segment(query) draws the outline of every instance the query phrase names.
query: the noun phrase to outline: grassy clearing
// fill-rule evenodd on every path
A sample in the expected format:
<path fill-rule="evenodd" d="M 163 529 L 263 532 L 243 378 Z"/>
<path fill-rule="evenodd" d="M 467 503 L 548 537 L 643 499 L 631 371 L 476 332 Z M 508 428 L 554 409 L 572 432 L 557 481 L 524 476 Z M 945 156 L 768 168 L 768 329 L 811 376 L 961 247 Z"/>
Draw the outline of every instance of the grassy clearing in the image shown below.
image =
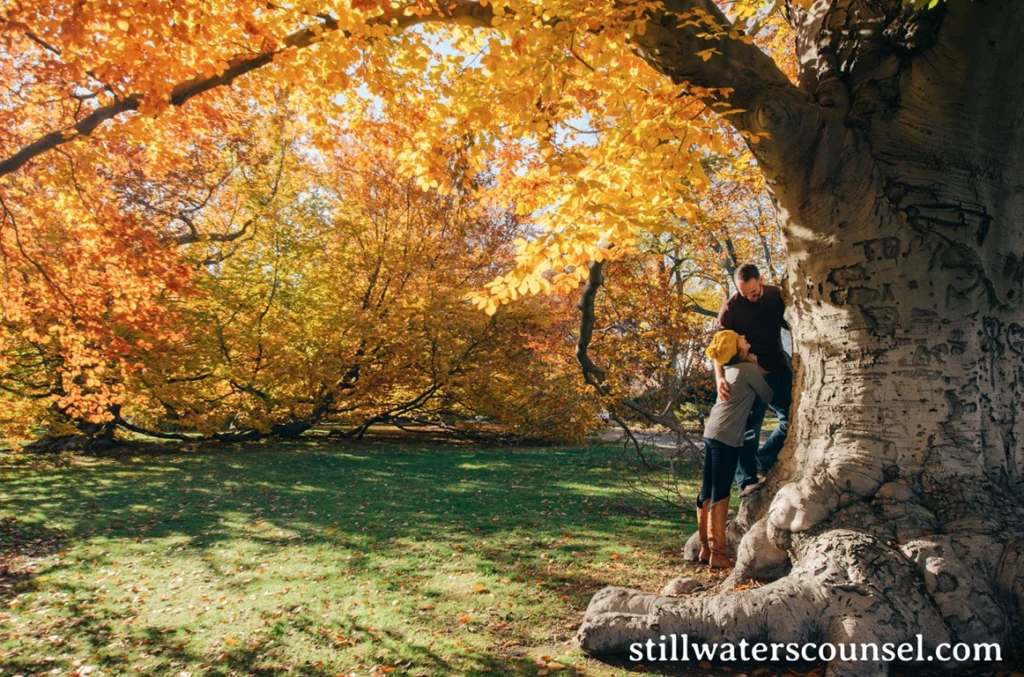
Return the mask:
<path fill-rule="evenodd" d="M 0 568 L 0 674 L 144 674 L 148 675 L 391 674 L 432 676 L 458 674 L 620 674 L 622 670 L 583 658 L 569 643 L 592 593 L 606 584 L 630 585 L 653 592 L 688 568 L 677 555 L 694 520 L 629 492 L 623 479 L 629 461 L 618 448 L 509 450 L 370 443 L 342 447 L 275 443 L 192 453 L 151 453 L 94 459 L 64 455 L 57 460 L 0 453 L 0 549 L 5 553 Z"/>

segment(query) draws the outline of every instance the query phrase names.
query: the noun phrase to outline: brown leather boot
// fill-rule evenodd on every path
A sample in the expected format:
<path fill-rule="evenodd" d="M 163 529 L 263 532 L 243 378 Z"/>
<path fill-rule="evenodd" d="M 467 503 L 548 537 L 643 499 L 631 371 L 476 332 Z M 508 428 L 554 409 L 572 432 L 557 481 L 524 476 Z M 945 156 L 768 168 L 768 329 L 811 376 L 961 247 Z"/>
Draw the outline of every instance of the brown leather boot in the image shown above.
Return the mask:
<path fill-rule="evenodd" d="M 709 526 L 709 512 L 710 498 L 704 500 L 697 512 L 697 520 L 699 540 L 701 545 L 698 561 L 701 564 L 708 564 L 711 556 L 711 550 L 709 544 L 708 528 Z"/>
<path fill-rule="evenodd" d="M 708 535 L 710 551 L 711 551 L 709 561 L 711 568 L 732 568 L 735 564 L 735 558 L 729 554 L 726 539 L 726 528 L 729 503 L 729 498 L 724 498 L 710 505 Z"/>

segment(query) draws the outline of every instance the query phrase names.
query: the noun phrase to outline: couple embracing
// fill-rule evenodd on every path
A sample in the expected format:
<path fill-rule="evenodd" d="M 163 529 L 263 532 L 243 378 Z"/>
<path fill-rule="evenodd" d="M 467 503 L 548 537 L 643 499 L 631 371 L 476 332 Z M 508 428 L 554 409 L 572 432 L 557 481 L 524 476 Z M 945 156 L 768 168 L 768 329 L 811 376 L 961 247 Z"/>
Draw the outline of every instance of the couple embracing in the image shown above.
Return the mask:
<path fill-rule="evenodd" d="M 725 534 L 731 485 L 734 479 L 742 496 L 758 487 L 757 473 L 766 474 L 774 463 L 783 445 L 788 427 L 792 385 L 792 371 L 789 358 L 782 347 L 781 328 L 790 329 L 783 317 L 784 307 L 780 287 L 762 284 L 757 267 L 748 262 L 737 269 L 734 278 L 738 291 L 722 305 L 718 319 L 719 329 L 705 353 L 715 364 L 718 399 L 705 425 L 705 460 L 702 486 L 697 498 L 698 530 L 701 548 L 698 560 L 715 568 L 730 568 L 736 563 L 727 548 Z M 777 414 L 779 424 L 764 444 L 760 446 L 760 431 L 768 406 Z"/>

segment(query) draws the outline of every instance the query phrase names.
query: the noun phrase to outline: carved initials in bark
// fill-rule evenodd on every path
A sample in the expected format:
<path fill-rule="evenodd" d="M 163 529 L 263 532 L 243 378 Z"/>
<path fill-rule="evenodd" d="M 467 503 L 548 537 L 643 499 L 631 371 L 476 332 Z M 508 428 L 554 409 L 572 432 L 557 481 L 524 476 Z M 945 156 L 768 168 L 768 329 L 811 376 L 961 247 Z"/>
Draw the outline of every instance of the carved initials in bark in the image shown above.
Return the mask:
<path fill-rule="evenodd" d="M 749 56 L 731 62 L 749 76 L 736 95 L 751 112 L 737 120 L 738 128 L 771 132 L 771 143 L 754 146 L 780 210 L 789 255 L 789 310 L 795 348 L 795 415 L 785 449 L 762 489 L 745 500 L 730 529 L 738 550 L 738 566 L 716 594 L 675 600 L 612 587 L 594 596 L 578 638 L 591 653 L 627 651 L 630 644 L 682 632 L 710 641 L 914 642 L 921 632 L 929 650 L 938 642 L 1000 642 L 1005 650 L 1023 643 L 1024 563 L 1021 447 L 1024 430 L 1024 315 L 1020 302 L 1024 283 L 1024 150 L 1018 93 L 1024 90 L 1024 8 L 1017 2 L 951 0 L 934 11 L 913 13 L 896 0 L 817 1 L 809 10 L 787 7 L 798 36 L 800 87 L 787 88 Z M 660 23 L 648 56 L 654 66 L 673 77 L 692 43 L 681 33 L 673 44 Z M 830 676 L 887 674 L 886 664 L 832 662 Z M 732 593 L 732 586 L 750 576 L 769 582 L 763 587 Z M 690 77 L 714 87 L 715 70 Z"/>

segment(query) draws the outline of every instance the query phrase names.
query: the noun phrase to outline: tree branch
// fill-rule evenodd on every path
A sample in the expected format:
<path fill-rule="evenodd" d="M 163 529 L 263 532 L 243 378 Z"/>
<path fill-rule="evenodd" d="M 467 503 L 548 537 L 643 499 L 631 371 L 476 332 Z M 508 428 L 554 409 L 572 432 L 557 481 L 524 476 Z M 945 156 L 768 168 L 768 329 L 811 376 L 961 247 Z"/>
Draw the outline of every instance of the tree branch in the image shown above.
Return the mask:
<path fill-rule="evenodd" d="M 750 110 L 754 102 L 770 90 L 799 95 L 799 90 L 789 80 L 773 60 L 755 45 L 725 35 L 710 39 L 708 23 L 698 20 L 698 13 L 704 15 L 727 33 L 735 28 L 712 0 L 666 0 L 663 11 L 652 16 L 643 35 L 633 36 L 640 54 L 652 67 L 668 76 L 676 83 L 686 82 L 705 88 L 729 88 L 733 90 L 730 100 L 733 106 Z M 706 58 L 698 53 L 712 48 L 717 52 Z"/>
<path fill-rule="evenodd" d="M 148 429 L 131 423 L 125 419 L 119 413 L 115 415 L 113 422 L 115 426 L 121 427 L 131 432 L 160 439 L 167 439 L 181 441 L 188 441 L 197 438 L 177 433 L 167 433 L 160 431 Z"/>
<path fill-rule="evenodd" d="M 576 357 L 583 371 L 584 378 L 601 396 L 611 398 L 615 395 L 605 382 L 606 373 L 589 358 L 588 350 L 593 337 L 594 326 L 596 321 L 595 302 L 597 291 L 603 283 L 603 273 L 604 261 L 598 262 L 589 263 L 589 275 L 584 287 L 578 307 L 581 312 L 580 332 L 576 350 Z M 631 397 L 616 397 L 613 401 L 627 408 L 652 423 L 663 426 L 677 433 L 685 432 L 670 411 L 663 415 L 650 411 Z"/>
<path fill-rule="evenodd" d="M 705 308 L 694 302 L 693 302 L 684 309 L 686 310 L 704 316 L 717 319 L 718 317 L 718 313 L 712 310 Z"/>
<path fill-rule="evenodd" d="M 699 37 L 708 27 L 685 21 L 696 8 L 728 31 L 733 27 L 712 0 L 667 0 L 665 10 L 652 15 L 643 34 L 634 36 L 637 53 L 653 67 L 678 83 L 687 82 L 703 88 L 733 90 L 728 101 L 733 108 L 742 108 L 747 112 L 727 116 L 728 121 L 739 130 L 758 133 L 783 131 L 782 127 L 797 127 L 789 133 L 796 134 L 806 128 L 804 124 L 793 125 L 791 118 L 797 109 L 816 109 L 786 77 L 771 58 L 754 45 L 727 36 L 711 39 Z M 199 77 L 180 83 L 172 89 L 169 104 L 180 107 L 195 96 L 230 83 L 242 75 L 259 69 L 272 62 L 277 55 L 290 48 L 303 49 L 320 41 L 326 35 L 339 32 L 348 37 L 350 33 L 341 29 L 336 18 L 326 14 L 315 17 L 322 23 L 293 33 L 283 39 L 281 48 L 256 55 L 228 59 L 228 69 L 213 77 Z M 46 134 L 0 162 L 0 176 L 14 172 L 36 157 L 78 136 L 88 136 L 101 124 L 125 112 L 137 110 L 145 98 L 144 93 L 136 92 L 117 99 L 114 103 L 99 108 L 69 127 Z M 490 4 L 484 6 L 472 0 L 451 0 L 443 10 L 406 14 L 413 6 L 394 8 L 369 21 L 369 25 L 384 25 L 399 30 L 423 23 L 437 22 L 489 29 L 495 12 Z M 761 143 L 755 150 L 760 158 L 768 152 L 770 144 Z M 718 52 L 707 60 L 697 53 L 712 48 Z M 762 104 L 771 101 L 768 111 L 762 111 Z"/>
<path fill-rule="evenodd" d="M 647 24 L 644 34 L 634 36 L 637 54 L 654 68 L 678 84 L 687 83 L 703 88 L 731 90 L 727 102 L 731 108 L 744 111 L 723 118 L 741 133 L 769 136 L 749 145 L 768 176 L 778 176 L 788 164 L 799 161 L 806 151 L 799 140 L 814 136 L 824 123 L 825 113 L 812 99 L 789 80 L 774 61 L 754 44 L 728 36 L 735 29 L 713 0 L 665 0 L 663 11 L 655 13 Z M 715 32 L 720 37 L 708 37 L 711 33 L 706 22 L 696 20 L 695 10 L 723 30 Z M 710 105 L 714 105 L 713 97 L 704 97 Z"/>
<path fill-rule="evenodd" d="M 338 32 L 350 37 L 349 31 L 341 31 L 337 20 L 329 15 L 318 15 L 322 23 L 293 33 L 284 38 L 281 48 L 254 56 L 238 57 L 228 60 L 229 67 L 219 74 L 211 77 L 199 77 L 180 83 L 172 89 L 169 101 L 172 106 L 181 106 L 197 95 L 230 83 L 242 75 L 259 69 L 272 62 L 275 57 L 290 48 L 303 49 L 317 43 L 327 34 Z M 14 172 L 36 157 L 79 136 L 88 136 L 101 124 L 125 112 L 138 110 L 145 97 L 143 93 L 133 93 L 118 99 L 112 104 L 100 107 L 71 126 L 46 134 L 0 162 L 0 177 Z M 447 10 L 421 15 L 403 15 L 404 8 L 396 9 L 371 21 L 370 25 L 380 24 L 402 29 L 422 23 L 433 21 L 488 28 L 493 14 L 492 9 L 467 0 L 455 0 L 447 4 Z"/>

